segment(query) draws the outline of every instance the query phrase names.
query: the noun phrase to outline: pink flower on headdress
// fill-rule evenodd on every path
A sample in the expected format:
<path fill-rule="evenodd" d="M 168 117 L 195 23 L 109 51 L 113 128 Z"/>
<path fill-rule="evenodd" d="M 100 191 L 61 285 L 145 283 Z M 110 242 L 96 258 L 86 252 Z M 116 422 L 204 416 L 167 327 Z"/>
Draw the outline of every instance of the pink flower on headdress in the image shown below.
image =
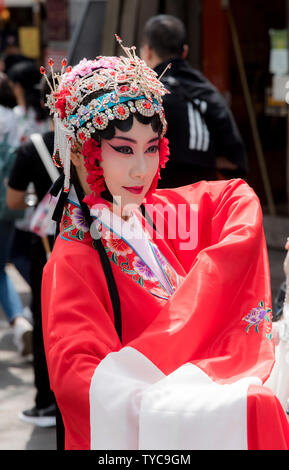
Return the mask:
<path fill-rule="evenodd" d="M 97 68 L 115 68 L 119 62 L 119 58 L 115 57 L 100 57 L 96 62 Z"/>
<path fill-rule="evenodd" d="M 115 68 L 119 62 L 119 57 L 100 57 L 99 59 L 91 60 L 84 58 L 75 66 L 69 72 L 65 73 L 62 77 L 61 84 L 61 88 L 62 88 L 74 82 L 77 77 L 84 77 L 91 74 L 95 70 L 99 68 Z"/>
<path fill-rule="evenodd" d="M 83 77 L 90 74 L 95 68 L 96 61 L 92 60 L 88 60 L 85 58 L 82 60 L 81 60 L 79 64 L 72 69 L 71 74 L 75 75 L 73 76 L 78 76 Z"/>
<path fill-rule="evenodd" d="M 83 77 L 90 74 L 96 67 L 96 61 L 94 60 L 88 60 L 84 58 L 75 66 L 69 72 L 65 73 L 62 77 L 61 83 L 61 87 L 65 86 L 69 83 L 73 83 L 77 76 L 78 77 Z"/>

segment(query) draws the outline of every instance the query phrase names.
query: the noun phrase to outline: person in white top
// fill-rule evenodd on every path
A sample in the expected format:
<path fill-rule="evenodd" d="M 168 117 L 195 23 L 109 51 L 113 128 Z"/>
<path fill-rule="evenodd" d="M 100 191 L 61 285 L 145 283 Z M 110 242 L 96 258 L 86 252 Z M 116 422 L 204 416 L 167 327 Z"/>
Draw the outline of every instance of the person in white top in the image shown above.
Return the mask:
<path fill-rule="evenodd" d="M 50 121 L 47 117 L 47 113 L 41 104 L 40 87 L 41 75 L 38 68 L 34 62 L 30 61 L 23 61 L 12 66 L 7 73 L 11 81 L 14 94 L 16 98 L 16 105 L 13 110 L 17 123 L 17 135 L 16 139 L 19 146 L 25 143 L 33 133 L 43 133 L 50 130 Z M 34 185 L 30 184 L 27 191 L 30 196 L 31 202 L 24 212 L 23 216 L 15 221 L 15 232 L 11 252 L 11 259 L 25 280 L 30 284 L 30 247 L 31 243 L 30 222 L 37 202 Z"/>
<path fill-rule="evenodd" d="M 14 109 L 18 125 L 18 135 L 19 143 L 23 143 L 28 140 L 30 135 L 35 132 L 42 133 L 48 131 L 50 127 L 50 122 L 47 118 L 47 114 L 41 105 L 40 98 L 40 85 L 41 75 L 38 68 L 33 62 L 24 61 L 16 64 L 9 70 L 8 75 L 12 83 L 14 93 L 16 98 L 17 104 Z"/>
<path fill-rule="evenodd" d="M 284 247 L 287 252 L 283 264 L 283 268 L 285 276 L 285 293 L 281 317 L 272 324 L 273 328 L 273 332 L 276 348 L 276 361 L 271 375 L 266 383 L 267 386 L 271 388 L 278 398 L 286 412 L 289 421 L 289 237 L 288 237 Z"/>
<path fill-rule="evenodd" d="M 14 96 L 8 78 L 4 73 L 0 73 L 0 172 L 1 180 L 0 203 L 0 302 L 9 324 L 13 326 L 14 332 L 14 341 L 17 348 L 21 354 L 25 355 L 31 352 L 31 343 L 32 327 L 29 321 L 25 318 L 23 305 L 11 279 L 6 271 L 6 265 L 9 258 L 10 250 L 14 232 L 14 220 L 16 215 L 7 209 L 6 204 L 6 186 L 10 169 L 14 160 L 15 155 L 14 151 L 17 141 L 15 134 L 17 131 L 17 121 L 14 113 L 12 109 L 14 104 Z"/>

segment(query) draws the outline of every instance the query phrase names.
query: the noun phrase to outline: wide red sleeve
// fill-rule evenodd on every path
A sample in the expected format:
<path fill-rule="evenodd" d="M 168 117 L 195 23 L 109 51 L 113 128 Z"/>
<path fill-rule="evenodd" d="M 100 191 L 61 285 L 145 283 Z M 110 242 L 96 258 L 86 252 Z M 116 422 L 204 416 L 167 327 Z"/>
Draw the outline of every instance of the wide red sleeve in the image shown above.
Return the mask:
<path fill-rule="evenodd" d="M 211 183 L 202 183 L 182 188 L 172 192 L 163 190 L 157 197 L 157 202 L 177 209 L 179 204 L 187 204 L 187 215 L 192 209 L 198 212 L 198 223 L 196 228 L 198 236 L 197 246 L 192 250 L 181 250 L 181 241 L 178 237 L 166 241 L 188 272 L 184 281 L 152 323 L 141 336 L 129 344 L 145 355 L 167 375 L 185 363 L 190 361 L 204 370 L 214 381 L 229 383 L 246 376 L 255 376 L 264 381 L 269 375 L 274 362 L 274 346 L 271 335 L 271 287 L 267 252 L 262 222 L 262 213 L 259 201 L 253 190 L 243 180 L 233 180 L 229 182 Z"/>
<path fill-rule="evenodd" d="M 247 428 L 248 450 L 289 450 L 289 442 L 288 421 L 279 401 L 275 395 L 267 387 L 263 387 L 251 385 L 248 390 L 247 410 L 248 430 Z"/>
<path fill-rule="evenodd" d="M 114 327 L 112 308 L 103 271 L 98 257 L 98 253 L 91 248 L 78 242 L 68 242 L 58 239 L 55 246 L 53 255 L 44 269 L 42 294 L 43 326 L 44 341 L 51 386 L 54 393 L 63 418 L 64 424 L 67 429 L 66 436 L 66 448 L 90 449 L 90 417 L 89 390 L 92 376 L 99 363 L 109 352 L 118 350 L 121 346 Z"/>

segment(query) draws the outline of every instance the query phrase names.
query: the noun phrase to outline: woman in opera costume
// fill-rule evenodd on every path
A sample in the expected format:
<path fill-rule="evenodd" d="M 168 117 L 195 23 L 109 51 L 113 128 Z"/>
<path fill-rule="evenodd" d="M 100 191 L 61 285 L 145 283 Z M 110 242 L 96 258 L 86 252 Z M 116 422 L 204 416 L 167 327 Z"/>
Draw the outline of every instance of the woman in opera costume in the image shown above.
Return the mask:
<path fill-rule="evenodd" d="M 274 346 L 271 330 L 270 276 L 259 201 L 252 189 L 242 180 L 203 182 L 176 189 L 156 189 L 160 170 L 169 154 L 162 100 L 166 90 L 156 75 L 135 53 L 135 48 L 122 47 L 125 53 L 123 57 L 98 57 L 94 60 L 83 60 L 72 68 L 63 63 L 64 70 L 55 79 L 47 103 L 54 115 L 55 129 L 55 163 L 63 165 L 64 173 L 51 192 L 59 195 L 53 218 L 61 218 L 54 248 L 44 271 L 42 295 L 44 340 L 51 384 L 64 422 L 65 449 L 289 449 L 289 431 L 285 412 L 271 390 L 263 386 L 274 365 Z"/>

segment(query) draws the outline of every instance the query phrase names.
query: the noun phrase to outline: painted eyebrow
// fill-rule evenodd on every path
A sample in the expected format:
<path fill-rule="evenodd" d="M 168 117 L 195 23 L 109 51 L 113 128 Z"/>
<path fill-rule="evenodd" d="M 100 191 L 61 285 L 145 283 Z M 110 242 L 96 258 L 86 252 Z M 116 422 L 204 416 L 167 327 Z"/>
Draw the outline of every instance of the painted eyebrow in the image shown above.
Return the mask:
<path fill-rule="evenodd" d="M 131 142 L 136 144 L 138 142 L 133 139 L 126 137 L 118 136 L 114 136 L 114 139 L 119 139 Z M 150 143 L 160 140 L 159 139 L 159 137 L 156 137 L 151 139 L 147 142 Z"/>

